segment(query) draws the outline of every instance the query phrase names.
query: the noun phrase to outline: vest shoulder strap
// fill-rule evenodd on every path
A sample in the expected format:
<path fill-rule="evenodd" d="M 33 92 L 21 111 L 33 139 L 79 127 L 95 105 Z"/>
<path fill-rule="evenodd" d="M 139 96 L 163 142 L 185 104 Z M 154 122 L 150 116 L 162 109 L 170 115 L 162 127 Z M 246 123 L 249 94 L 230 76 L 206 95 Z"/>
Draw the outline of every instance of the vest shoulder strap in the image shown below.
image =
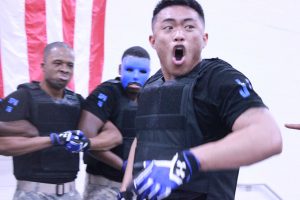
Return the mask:
<path fill-rule="evenodd" d="M 33 81 L 29 83 L 24 83 L 19 85 L 17 88 L 17 89 L 21 89 L 21 88 L 25 89 L 29 89 L 33 90 L 38 89 L 40 88 L 39 83 L 40 82 L 34 81 Z"/>
<path fill-rule="evenodd" d="M 118 94 L 118 97 L 121 97 L 122 95 L 123 88 L 121 84 L 120 80 L 116 79 L 113 79 L 109 80 L 103 83 L 104 84 L 106 84 L 112 87 L 112 89 L 117 96 Z"/>
<path fill-rule="evenodd" d="M 163 75 L 161 69 L 160 69 L 146 81 L 145 85 L 149 83 L 151 83 L 163 77 Z"/>

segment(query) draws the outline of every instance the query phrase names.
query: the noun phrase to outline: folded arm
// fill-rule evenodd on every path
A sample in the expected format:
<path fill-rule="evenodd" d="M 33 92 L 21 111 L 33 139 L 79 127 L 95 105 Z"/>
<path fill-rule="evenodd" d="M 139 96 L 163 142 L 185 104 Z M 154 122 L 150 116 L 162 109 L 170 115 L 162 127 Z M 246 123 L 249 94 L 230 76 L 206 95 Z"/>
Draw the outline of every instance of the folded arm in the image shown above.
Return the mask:
<path fill-rule="evenodd" d="M 108 121 L 103 125 L 103 126 L 101 130 L 98 135 L 92 138 L 90 138 L 91 142 L 91 146 L 90 149 L 93 150 L 109 150 L 113 148 L 122 143 L 122 136 L 119 130 L 118 129 L 112 122 Z"/>
<path fill-rule="evenodd" d="M 117 155 L 110 151 L 89 151 L 89 152 L 91 155 L 92 156 L 98 160 L 105 163 L 110 166 L 118 170 L 121 170 L 123 165 L 123 160 Z"/>
<path fill-rule="evenodd" d="M 89 138 L 91 143 L 90 146 L 90 150 L 108 150 L 122 143 L 122 136 L 119 130 L 115 126 L 112 122 L 108 121 L 105 123 L 100 119 L 93 114 L 87 111 L 83 110 L 81 116 L 80 122 L 79 125 L 79 129 L 83 131 L 85 135 Z"/>
<path fill-rule="evenodd" d="M 38 136 L 38 131 L 35 126 L 30 123 L 29 121 L 25 120 L 18 120 L 16 121 L 10 121 L 8 122 L 0 121 L 0 136 L 16 136 L 31 137 Z"/>
<path fill-rule="evenodd" d="M 7 156 L 16 156 L 25 154 L 29 153 L 49 147 L 52 145 L 49 137 L 38 137 L 38 130 L 31 123 L 26 120 L 19 120 L 17 121 L 3 122 L 2 120 L 0 123 L 0 154 Z"/>
<path fill-rule="evenodd" d="M 0 137 L 0 153 L 1 155 L 10 156 L 17 156 L 29 153 L 43 149 L 52 146 L 51 142 L 50 137 L 30 137 L 32 138 L 26 137 L 15 136 L 13 137 Z"/>

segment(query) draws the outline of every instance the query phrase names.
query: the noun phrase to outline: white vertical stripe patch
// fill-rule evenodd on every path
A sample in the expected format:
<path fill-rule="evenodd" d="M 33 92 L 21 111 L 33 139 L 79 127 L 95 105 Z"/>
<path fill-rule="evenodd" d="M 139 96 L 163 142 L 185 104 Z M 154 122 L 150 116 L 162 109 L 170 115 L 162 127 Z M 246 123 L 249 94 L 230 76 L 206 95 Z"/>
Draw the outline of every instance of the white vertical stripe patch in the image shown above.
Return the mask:
<path fill-rule="evenodd" d="M 0 0 L 0 7 L 6 9 L 1 9 L 1 27 L 6 27 L 1 29 L 1 46 L 3 76 L 4 94 L 5 96 L 14 91 L 19 84 L 29 81 L 29 77 L 27 50 L 27 42 L 25 30 L 25 0 Z"/>
<path fill-rule="evenodd" d="M 92 16 L 92 12 L 93 0 L 77 0 L 76 7 L 75 27 L 74 40 L 74 47 L 75 59 L 76 59 L 75 63 L 74 74 L 75 92 L 80 92 L 85 98 L 88 94 L 89 82 L 88 83 L 89 78 L 90 56 L 91 33 Z"/>
<path fill-rule="evenodd" d="M 49 43 L 57 41 L 63 41 L 63 34 L 62 15 L 62 0 L 46 0 L 46 15 L 47 29 L 46 27 L 47 33 L 47 43 Z"/>

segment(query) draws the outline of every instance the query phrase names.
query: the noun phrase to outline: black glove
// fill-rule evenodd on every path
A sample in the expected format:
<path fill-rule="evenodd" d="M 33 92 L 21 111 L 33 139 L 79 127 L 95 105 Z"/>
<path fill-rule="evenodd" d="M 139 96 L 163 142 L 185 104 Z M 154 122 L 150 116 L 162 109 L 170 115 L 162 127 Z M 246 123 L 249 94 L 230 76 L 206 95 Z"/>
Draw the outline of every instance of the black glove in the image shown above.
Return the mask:
<path fill-rule="evenodd" d="M 133 198 L 133 193 L 129 191 L 123 191 L 125 192 L 120 192 L 118 193 L 117 200 L 132 200 Z"/>

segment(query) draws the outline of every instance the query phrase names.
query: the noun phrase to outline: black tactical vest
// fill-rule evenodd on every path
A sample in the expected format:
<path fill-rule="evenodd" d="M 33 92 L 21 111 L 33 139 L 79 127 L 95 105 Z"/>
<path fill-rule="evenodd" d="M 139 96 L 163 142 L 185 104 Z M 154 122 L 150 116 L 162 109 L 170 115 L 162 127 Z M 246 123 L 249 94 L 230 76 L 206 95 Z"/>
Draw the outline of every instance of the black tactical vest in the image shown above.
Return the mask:
<path fill-rule="evenodd" d="M 131 145 L 135 136 L 135 118 L 137 107 L 137 102 L 131 100 L 127 97 L 123 88 L 119 80 L 109 80 L 103 84 L 109 84 L 114 92 L 118 100 L 117 107 L 111 119 L 112 123 L 119 129 L 123 137 L 123 143 L 116 147 L 111 150 L 113 152 L 123 159 L 123 160 L 127 160 Z M 87 165 L 87 172 L 96 175 L 102 175 L 109 179 L 120 182 L 122 180 L 123 174 L 120 170 L 116 170 L 116 169 L 100 161 L 95 159 L 87 154 L 84 157 L 85 162 Z"/>
<path fill-rule="evenodd" d="M 149 79 L 139 97 L 139 106 L 136 117 L 136 123 L 137 145 L 135 153 L 135 163 L 139 163 L 146 160 L 170 160 L 174 156 L 176 152 L 191 148 L 203 144 L 203 134 L 199 127 L 193 104 L 193 89 L 198 79 L 205 75 L 205 71 L 210 67 L 208 60 L 204 60 L 199 64 L 187 75 L 171 81 L 163 81 L 161 72 L 159 72 Z M 227 184 L 231 188 L 232 184 L 233 186 L 238 174 L 238 170 L 230 170 L 232 171 L 210 172 L 206 173 L 200 172 L 193 181 L 180 187 L 177 191 L 188 191 L 202 193 L 212 193 L 207 195 L 207 199 L 218 199 L 218 188 L 223 187 L 228 187 L 221 184 Z M 141 171 L 134 169 L 134 176 Z M 234 190 L 232 194 L 234 199 Z"/>
<path fill-rule="evenodd" d="M 198 125 L 194 111 L 192 95 L 194 84 L 195 84 L 199 69 L 194 70 L 187 76 L 170 81 L 163 82 L 162 76 L 156 75 L 149 80 L 139 97 L 139 107 L 136 118 L 136 127 L 138 142 L 135 154 L 135 162 L 154 159 L 161 160 L 166 159 L 168 160 L 172 158 L 177 151 L 179 151 L 202 144 L 203 137 Z"/>
<path fill-rule="evenodd" d="M 40 88 L 38 83 L 34 82 L 33 83 L 23 84 L 18 87 L 18 89 L 24 89 L 28 91 L 30 95 L 30 122 L 36 126 L 39 131 L 40 136 L 48 136 L 52 132 L 61 132 L 76 129 L 79 121 L 81 109 L 80 101 L 77 95 L 71 91 L 65 90 L 64 98 L 59 100 L 54 100 Z M 53 146 L 46 149 L 23 155 L 13 157 L 14 165 L 14 174 L 18 180 L 24 180 L 49 183 L 62 183 L 72 181 L 76 178 L 79 167 L 79 154 L 73 154 L 68 152 L 61 146 Z"/>

